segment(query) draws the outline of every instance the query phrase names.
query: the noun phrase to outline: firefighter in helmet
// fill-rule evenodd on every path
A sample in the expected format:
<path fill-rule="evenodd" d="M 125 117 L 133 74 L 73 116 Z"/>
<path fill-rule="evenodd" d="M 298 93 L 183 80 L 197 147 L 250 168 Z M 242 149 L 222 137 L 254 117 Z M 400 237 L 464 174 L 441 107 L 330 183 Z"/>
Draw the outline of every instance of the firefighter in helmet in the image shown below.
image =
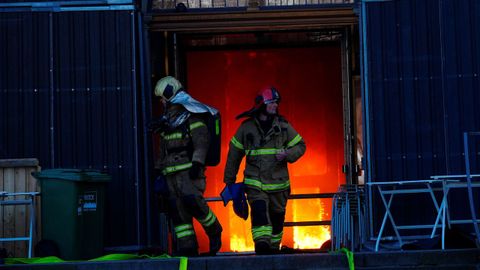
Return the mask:
<path fill-rule="evenodd" d="M 164 112 L 157 130 L 161 136 L 159 156 L 155 167 L 161 172 L 155 183 L 158 192 L 168 199 L 168 212 L 173 224 L 175 233 L 177 250 L 175 255 L 184 256 L 198 256 L 198 245 L 192 221 L 194 217 L 201 224 L 209 238 L 209 255 L 214 255 L 221 249 L 221 239 L 222 227 L 215 215 L 207 204 L 203 196 L 206 187 L 205 166 L 205 161 L 209 145 L 209 133 L 205 122 L 199 114 L 204 113 L 216 114 L 217 110 L 194 99 L 185 91 L 181 83 L 173 77 L 167 76 L 158 81 L 155 88 L 155 95 L 160 97 L 164 106 Z"/>
<path fill-rule="evenodd" d="M 286 119 L 278 114 L 278 105 L 280 101 L 280 94 L 274 87 L 269 87 L 259 92 L 255 99 L 253 108 L 237 116 L 237 119 L 247 117 L 242 123 L 231 140 L 224 175 L 224 181 L 227 186 L 235 183 L 238 170 L 243 157 L 246 156 L 246 164 L 243 181 L 251 215 L 252 234 L 255 245 L 255 253 L 260 254 L 271 254 L 279 252 L 282 236 L 287 200 L 290 193 L 290 182 L 287 163 L 293 163 L 304 154 L 306 147 L 303 139 Z"/>

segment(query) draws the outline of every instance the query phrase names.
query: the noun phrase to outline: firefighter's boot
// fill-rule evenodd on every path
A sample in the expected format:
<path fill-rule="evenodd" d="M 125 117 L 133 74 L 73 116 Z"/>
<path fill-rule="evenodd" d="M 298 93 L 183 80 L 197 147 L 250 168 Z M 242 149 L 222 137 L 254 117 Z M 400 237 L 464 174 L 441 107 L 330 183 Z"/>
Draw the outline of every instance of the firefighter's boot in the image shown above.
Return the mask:
<path fill-rule="evenodd" d="M 272 253 L 269 243 L 268 243 L 265 241 L 258 241 L 256 242 L 255 243 L 255 253 L 258 255 L 268 255 Z"/>

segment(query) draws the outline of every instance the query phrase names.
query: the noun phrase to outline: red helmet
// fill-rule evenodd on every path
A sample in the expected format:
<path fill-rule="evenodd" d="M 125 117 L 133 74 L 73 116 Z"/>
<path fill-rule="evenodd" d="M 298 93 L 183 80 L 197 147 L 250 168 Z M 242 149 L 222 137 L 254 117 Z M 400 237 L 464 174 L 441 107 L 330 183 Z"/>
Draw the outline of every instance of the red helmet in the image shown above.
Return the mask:
<path fill-rule="evenodd" d="M 257 95 L 255 99 L 255 107 L 258 108 L 262 106 L 263 104 L 267 104 L 275 102 L 280 102 L 280 95 L 277 89 L 273 87 L 269 87 L 260 91 Z"/>
<path fill-rule="evenodd" d="M 249 117 L 258 112 L 262 107 L 264 105 L 275 102 L 280 102 L 280 95 L 277 89 L 273 87 L 268 87 L 258 92 L 258 93 L 255 99 L 255 103 L 253 107 L 249 110 L 242 113 L 236 116 L 236 119 L 239 119 L 243 117 Z"/>

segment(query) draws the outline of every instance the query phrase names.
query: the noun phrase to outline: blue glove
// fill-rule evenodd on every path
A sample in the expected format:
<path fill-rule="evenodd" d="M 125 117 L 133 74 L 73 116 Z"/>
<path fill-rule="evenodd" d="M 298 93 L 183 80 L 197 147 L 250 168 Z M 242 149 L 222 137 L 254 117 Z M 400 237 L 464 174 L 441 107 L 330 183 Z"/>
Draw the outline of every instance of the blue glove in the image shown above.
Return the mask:
<path fill-rule="evenodd" d="M 241 218 L 245 220 L 247 220 L 249 213 L 249 209 L 247 201 L 245 195 L 243 194 L 242 198 L 236 200 L 235 198 L 233 201 L 233 208 L 236 215 Z"/>
<path fill-rule="evenodd" d="M 245 220 L 248 218 L 249 210 L 247 201 L 244 190 L 244 183 L 238 183 L 234 184 L 229 184 L 224 188 L 220 194 L 224 203 L 225 207 L 231 199 L 233 202 L 233 207 L 235 214 Z"/>
<path fill-rule="evenodd" d="M 220 194 L 225 206 L 229 203 L 228 202 L 234 199 L 234 196 L 237 197 L 239 193 L 240 189 L 243 193 L 243 183 L 238 183 L 236 184 L 227 184 L 221 192 L 221 194 Z"/>

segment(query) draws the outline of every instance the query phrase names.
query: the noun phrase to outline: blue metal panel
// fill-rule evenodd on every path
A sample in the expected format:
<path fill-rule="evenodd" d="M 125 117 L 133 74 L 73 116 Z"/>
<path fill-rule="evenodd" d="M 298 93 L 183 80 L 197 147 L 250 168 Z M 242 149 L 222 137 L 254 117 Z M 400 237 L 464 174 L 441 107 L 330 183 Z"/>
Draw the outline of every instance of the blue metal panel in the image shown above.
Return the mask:
<path fill-rule="evenodd" d="M 447 146 L 449 169 L 452 173 L 465 172 L 463 157 L 462 131 L 475 131 L 480 129 L 479 112 L 478 106 L 480 102 L 478 73 L 479 75 L 479 63 L 478 52 L 480 48 L 479 40 L 480 32 L 480 27 L 478 24 L 478 18 L 480 15 L 478 1 L 463 1 L 445 1 L 441 7 L 444 12 L 442 19 L 442 35 L 444 36 L 445 66 L 444 72 L 445 96 L 449 99 L 446 103 L 446 129 L 450 131 L 448 135 L 449 139 Z"/>
<path fill-rule="evenodd" d="M 104 169 L 112 174 L 116 182 L 110 186 L 109 193 L 113 195 L 107 206 L 112 211 L 107 211 L 106 224 L 107 228 L 116 228 L 108 237 L 108 244 L 115 246 L 136 243 L 137 200 L 136 185 L 137 187 L 136 132 L 133 119 L 136 117 L 135 90 L 133 67 L 133 35 L 132 31 L 133 17 L 131 12 L 77 12 L 73 13 L 54 13 L 54 39 L 53 44 L 56 54 L 54 67 L 56 71 L 55 97 L 56 133 L 55 142 L 58 167 L 92 167 Z"/>
<path fill-rule="evenodd" d="M 97 11 L 93 12 L 48 12 L 0 13 L 0 120 L 0 158 L 38 157 L 42 168 L 64 167 L 69 168 L 90 168 L 103 170 L 113 176 L 108 188 L 106 208 L 106 246 L 127 246 L 138 245 L 144 229 L 140 227 L 141 212 L 139 189 L 143 184 L 139 182 L 138 159 L 139 153 L 137 137 L 137 109 L 136 98 L 135 41 L 136 21 L 133 11 Z"/>
<path fill-rule="evenodd" d="M 371 134 L 370 147 L 373 154 L 371 176 L 374 181 L 422 178 L 441 173 L 460 173 L 463 169 L 461 133 L 465 130 L 470 131 L 480 128 L 480 122 L 476 108 L 479 103 L 478 78 L 479 52 L 479 1 L 431 1 L 409 1 L 367 2 L 367 9 L 368 57 L 369 81 L 369 106 L 366 113 L 371 125 L 370 130 Z"/>
<path fill-rule="evenodd" d="M 49 132 L 50 128 L 49 117 L 50 110 L 49 95 L 50 90 L 49 71 L 49 18 L 48 14 L 27 14 L 23 13 L 13 14 L 0 13 L 0 60 L 0 108 L 0 157 L 7 158 L 36 157 L 48 165 L 50 161 L 49 155 L 50 147 Z"/>
<path fill-rule="evenodd" d="M 434 80 L 440 76 L 435 75 L 435 52 L 431 47 L 436 46 L 434 40 L 436 35 L 430 26 L 430 20 L 435 19 L 436 15 L 434 1 L 423 1 L 416 3 L 414 8 L 405 1 L 393 1 L 378 3 L 368 3 L 368 22 L 367 29 L 369 46 L 370 84 L 370 106 L 367 116 L 370 120 L 372 136 L 370 144 L 372 148 L 372 166 L 371 177 L 376 181 L 410 179 L 417 179 L 431 175 L 432 167 L 437 157 L 433 155 L 432 135 L 435 131 L 432 126 L 437 123 L 432 116 L 439 107 L 430 100 L 438 96 L 438 88 L 433 88 Z M 440 149 L 445 141 L 440 140 Z"/>
<path fill-rule="evenodd" d="M 132 0 L 73 0 L 69 1 L 61 0 L 19 0 L 15 1 L 9 0 L 0 0 L 0 6 L 57 6 L 61 5 L 68 6 L 74 6 L 82 5 L 86 6 L 99 5 L 109 5 L 128 4 L 132 4 L 136 1 Z"/>
<path fill-rule="evenodd" d="M 423 1 L 407 0 L 391 1 L 364 1 L 362 16 L 363 43 L 369 45 L 363 46 L 364 80 L 365 113 L 368 154 L 367 181 L 395 181 L 413 179 L 428 179 L 431 175 L 448 174 L 463 174 L 465 170 L 462 135 L 464 131 L 480 131 L 480 87 L 479 83 L 480 49 L 480 2 L 476 0 L 427 0 Z M 417 207 L 427 201 L 420 200 L 413 203 L 399 206 L 399 208 Z M 480 173 L 480 164 L 476 158 L 472 170 Z M 381 207 L 373 197 L 374 208 Z M 408 220 L 406 212 L 403 219 Z"/>
<path fill-rule="evenodd" d="M 70 1 L 58 0 L 39 0 L 35 1 L 27 0 L 22 1 L 0 0 L 0 12 L 14 12 L 37 11 L 51 12 L 74 11 L 89 11 L 112 10 L 134 10 L 134 0 L 74 0 Z"/>

